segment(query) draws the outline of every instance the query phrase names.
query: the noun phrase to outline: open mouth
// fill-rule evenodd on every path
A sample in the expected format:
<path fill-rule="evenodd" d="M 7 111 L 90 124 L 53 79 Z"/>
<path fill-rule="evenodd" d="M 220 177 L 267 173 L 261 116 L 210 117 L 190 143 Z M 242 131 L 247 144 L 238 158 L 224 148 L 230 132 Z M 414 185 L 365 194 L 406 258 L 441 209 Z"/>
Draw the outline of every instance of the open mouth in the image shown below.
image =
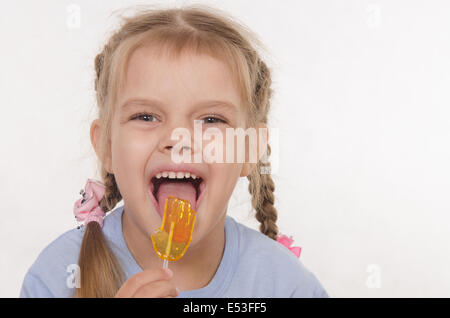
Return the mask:
<path fill-rule="evenodd" d="M 192 209 L 196 211 L 202 198 L 202 195 L 206 186 L 203 178 L 192 175 L 190 173 L 176 172 L 162 172 L 152 177 L 150 184 L 150 191 L 153 197 L 156 208 L 161 217 L 164 215 L 164 204 L 167 197 L 171 195 L 181 199 L 189 201 Z"/>

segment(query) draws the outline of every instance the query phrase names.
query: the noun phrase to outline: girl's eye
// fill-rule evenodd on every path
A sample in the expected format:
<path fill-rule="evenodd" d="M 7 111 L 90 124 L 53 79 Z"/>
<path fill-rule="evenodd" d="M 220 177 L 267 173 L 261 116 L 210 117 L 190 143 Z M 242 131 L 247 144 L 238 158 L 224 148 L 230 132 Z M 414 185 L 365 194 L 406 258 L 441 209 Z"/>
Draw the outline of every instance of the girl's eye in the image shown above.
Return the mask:
<path fill-rule="evenodd" d="M 222 123 L 226 123 L 226 121 L 220 118 L 212 116 L 207 116 L 202 119 L 203 121 L 203 123 L 208 124 Z"/>
<path fill-rule="evenodd" d="M 146 122 L 153 122 L 158 120 L 156 116 L 146 113 L 140 113 L 142 114 L 137 114 L 132 117 L 131 120 L 135 120 L 138 119 L 142 120 Z"/>

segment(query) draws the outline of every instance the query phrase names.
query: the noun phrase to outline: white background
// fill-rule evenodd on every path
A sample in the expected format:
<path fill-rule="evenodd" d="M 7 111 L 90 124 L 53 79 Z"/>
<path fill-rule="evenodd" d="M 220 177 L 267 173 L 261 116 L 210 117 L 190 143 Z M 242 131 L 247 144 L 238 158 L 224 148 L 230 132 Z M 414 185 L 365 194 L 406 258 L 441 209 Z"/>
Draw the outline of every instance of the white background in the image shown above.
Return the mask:
<path fill-rule="evenodd" d="M 279 213 L 279 227 L 282 232 L 293 236 L 296 245 L 302 247 L 301 260 L 319 279 L 331 297 L 450 297 L 449 195 L 450 191 L 450 108 L 450 3 L 446 1 L 316 1 L 229 1 L 202 1 L 227 11 L 258 34 L 272 55 L 268 65 L 272 68 L 275 92 L 271 122 L 280 132 L 279 170 L 276 175 L 276 203 Z M 22 1 L 3 1 L 0 5 L 0 95 L 1 99 L 0 134 L 0 193 L 2 212 L 0 223 L 0 297 L 17 297 L 25 274 L 40 252 L 58 236 L 76 226 L 72 209 L 87 178 L 97 178 L 96 158 L 89 141 L 89 126 L 96 113 L 93 60 L 117 20 L 112 11 L 134 4 L 155 3 L 151 1 Z M 230 205 L 230 215 L 255 229 L 258 225 L 249 211 L 250 204 L 245 182 L 238 184 Z M 79 26 L 71 17 L 79 9 Z M 178 4 L 191 2 L 163 1 Z"/>

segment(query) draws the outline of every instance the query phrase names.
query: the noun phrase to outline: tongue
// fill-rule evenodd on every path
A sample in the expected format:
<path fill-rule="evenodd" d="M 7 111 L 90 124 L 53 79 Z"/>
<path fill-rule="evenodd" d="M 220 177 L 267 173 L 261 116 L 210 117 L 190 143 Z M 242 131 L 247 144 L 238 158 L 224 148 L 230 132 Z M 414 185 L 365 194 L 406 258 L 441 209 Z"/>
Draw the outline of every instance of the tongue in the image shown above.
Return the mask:
<path fill-rule="evenodd" d="M 163 182 L 160 186 L 157 195 L 159 206 L 159 213 L 161 217 L 164 215 L 164 211 L 165 201 L 167 197 L 171 195 L 180 199 L 187 200 L 190 202 L 192 209 L 196 210 L 196 191 L 194 185 L 190 182 Z"/>

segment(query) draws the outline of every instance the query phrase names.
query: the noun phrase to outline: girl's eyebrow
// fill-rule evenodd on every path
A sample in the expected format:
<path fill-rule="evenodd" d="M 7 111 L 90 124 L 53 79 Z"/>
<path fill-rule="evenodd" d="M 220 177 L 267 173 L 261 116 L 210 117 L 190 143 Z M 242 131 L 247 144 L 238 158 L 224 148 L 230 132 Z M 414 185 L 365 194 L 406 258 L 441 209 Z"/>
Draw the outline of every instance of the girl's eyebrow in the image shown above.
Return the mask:
<path fill-rule="evenodd" d="M 161 101 L 154 99 L 153 99 L 132 98 L 125 101 L 120 108 L 122 109 L 120 110 L 124 110 L 133 106 L 152 106 L 161 107 L 164 105 Z"/>
<path fill-rule="evenodd" d="M 163 108 L 165 104 L 161 101 L 156 99 L 140 98 L 132 98 L 125 101 L 120 108 L 123 110 L 130 107 L 135 106 L 146 106 Z M 237 111 L 237 106 L 231 102 L 223 100 L 203 100 L 194 104 L 197 106 L 202 107 L 220 107 L 231 108 L 232 111 Z"/>

